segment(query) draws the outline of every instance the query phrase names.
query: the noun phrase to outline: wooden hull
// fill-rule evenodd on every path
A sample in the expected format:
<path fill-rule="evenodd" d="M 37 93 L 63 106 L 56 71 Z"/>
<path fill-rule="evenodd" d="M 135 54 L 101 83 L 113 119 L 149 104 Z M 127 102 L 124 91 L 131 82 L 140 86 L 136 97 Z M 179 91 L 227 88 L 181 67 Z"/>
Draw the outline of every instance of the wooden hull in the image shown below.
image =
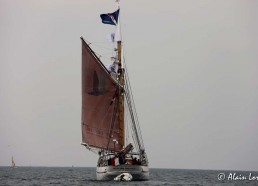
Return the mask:
<path fill-rule="evenodd" d="M 115 180 L 113 179 L 122 173 L 130 173 L 133 177 L 133 179 L 131 180 L 137 181 L 141 181 L 148 180 L 149 178 L 149 170 L 148 166 L 136 165 L 119 165 L 115 166 L 110 166 L 98 167 L 96 168 L 96 172 L 97 180 Z"/>

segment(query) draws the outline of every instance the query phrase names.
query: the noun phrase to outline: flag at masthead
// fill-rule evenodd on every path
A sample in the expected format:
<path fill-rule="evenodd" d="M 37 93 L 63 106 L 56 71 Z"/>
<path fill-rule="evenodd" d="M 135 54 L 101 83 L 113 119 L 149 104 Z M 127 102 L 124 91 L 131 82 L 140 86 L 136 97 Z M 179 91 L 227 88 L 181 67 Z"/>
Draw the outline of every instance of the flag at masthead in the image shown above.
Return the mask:
<path fill-rule="evenodd" d="M 117 25 L 118 21 L 118 18 L 120 9 L 118 9 L 118 10 L 112 13 L 102 14 L 100 16 L 102 20 L 102 23 L 106 24 Z"/>

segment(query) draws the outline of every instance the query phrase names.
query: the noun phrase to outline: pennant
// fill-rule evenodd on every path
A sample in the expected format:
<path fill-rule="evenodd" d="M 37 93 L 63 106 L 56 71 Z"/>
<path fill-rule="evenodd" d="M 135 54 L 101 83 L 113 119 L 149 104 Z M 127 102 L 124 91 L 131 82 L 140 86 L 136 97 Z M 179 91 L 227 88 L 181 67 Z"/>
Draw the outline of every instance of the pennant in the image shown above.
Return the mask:
<path fill-rule="evenodd" d="M 110 42 L 114 42 L 115 40 L 115 33 L 111 33 L 107 35 L 107 40 Z"/>
<path fill-rule="evenodd" d="M 102 20 L 102 23 L 107 24 L 116 25 L 118 22 L 119 10 L 121 9 L 118 9 L 118 10 L 112 13 L 102 14 L 100 16 Z"/>

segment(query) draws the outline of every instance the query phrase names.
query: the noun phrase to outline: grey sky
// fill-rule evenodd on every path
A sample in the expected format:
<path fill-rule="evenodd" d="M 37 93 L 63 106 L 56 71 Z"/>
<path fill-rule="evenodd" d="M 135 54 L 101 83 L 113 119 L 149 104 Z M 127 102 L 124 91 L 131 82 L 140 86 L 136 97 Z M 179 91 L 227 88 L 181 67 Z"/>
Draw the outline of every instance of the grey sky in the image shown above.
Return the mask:
<path fill-rule="evenodd" d="M 258 136 L 258 35 L 258 1 L 254 0 L 164 0 L 160 1 L 140 0 L 121 1 L 121 17 L 126 59 L 143 136 L 151 167 L 209 169 L 225 169 L 258 170 L 258 150 L 257 146 Z M 12 154 L 15 158 L 17 165 L 32 166 L 96 166 L 97 156 L 80 146 L 81 138 L 80 124 L 81 104 L 81 50 L 80 35 L 91 42 L 105 42 L 107 33 L 114 30 L 112 26 L 102 24 L 98 14 L 116 11 L 116 5 L 113 0 L 108 1 L 78 0 L 74 1 L 64 0 L 47 0 L 43 1 L 25 0 L 0 0 L 0 150 L 0 165 L 10 165 Z"/>

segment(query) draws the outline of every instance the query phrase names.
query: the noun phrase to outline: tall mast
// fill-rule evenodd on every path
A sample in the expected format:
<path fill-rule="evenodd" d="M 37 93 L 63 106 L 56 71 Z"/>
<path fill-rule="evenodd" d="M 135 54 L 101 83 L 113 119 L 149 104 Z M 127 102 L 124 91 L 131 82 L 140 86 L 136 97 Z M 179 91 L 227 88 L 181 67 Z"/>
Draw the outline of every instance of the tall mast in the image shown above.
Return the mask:
<path fill-rule="evenodd" d="M 121 47 L 122 49 L 121 41 L 120 24 L 120 17 L 119 15 L 117 27 L 119 36 L 119 40 L 117 42 L 118 61 L 118 80 L 119 84 L 123 87 L 121 88 L 123 89 L 119 88 L 118 97 L 118 104 L 119 122 L 119 132 L 120 136 L 119 137 L 119 142 L 122 147 L 124 147 L 124 138 L 125 134 L 124 129 L 124 95 L 123 91 L 124 85 L 124 69 L 122 68 L 121 57 Z M 120 7 L 118 3 L 118 8 L 120 9 Z M 118 2 L 119 4 L 119 1 L 117 1 Z"/>
<path fill-rule="evenodd" d="M 119 140 L 119 144 L 120 142 L 121 146 L 124 146 L 124 95 L 123 91 L 124 83 L 124 70 L 122 69 L 121 58 L 121 41 L 119 41 L 117 42 L 118 56 L 118 79 L 119 83 L 122 87 L 123 88 L 119 88 L 118 97 L 118 103 L 119 121 L 119 133 L 120 135 Z"/>

